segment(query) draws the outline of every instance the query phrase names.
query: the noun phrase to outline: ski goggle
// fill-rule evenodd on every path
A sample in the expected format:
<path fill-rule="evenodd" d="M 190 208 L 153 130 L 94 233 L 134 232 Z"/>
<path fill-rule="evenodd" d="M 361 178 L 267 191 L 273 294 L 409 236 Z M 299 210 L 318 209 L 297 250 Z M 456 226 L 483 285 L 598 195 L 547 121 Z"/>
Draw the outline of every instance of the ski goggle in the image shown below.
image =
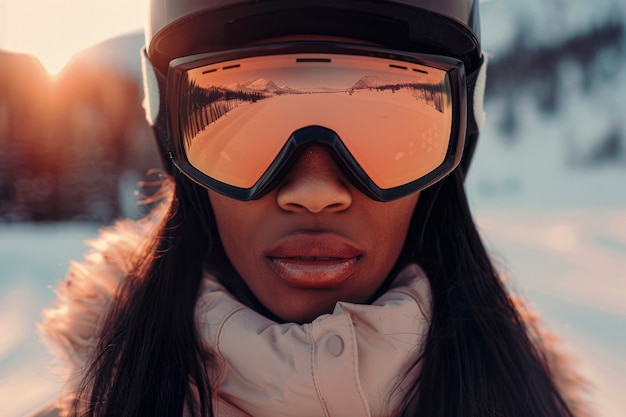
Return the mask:
<path fill-rule="evenodd" d="M 242 201 L 260 198 L 275 187 L 302 150 L 312 145 L 325 146 L 349 180 L 370 198 L 382 201 L 394 200 L 422 190 L 450 173 L 458 164 L 462 156 L 466 124 L 466 84 L 463 63 L 452 58 L 393 51 L 365 46 L 330 43 L 302 43 L 298 42 L 243 49 L 213 54 L 204 54 L 172 60 L 168 75 L 168 113 L 173 163 L 188 177 L 203 186 Z"/>

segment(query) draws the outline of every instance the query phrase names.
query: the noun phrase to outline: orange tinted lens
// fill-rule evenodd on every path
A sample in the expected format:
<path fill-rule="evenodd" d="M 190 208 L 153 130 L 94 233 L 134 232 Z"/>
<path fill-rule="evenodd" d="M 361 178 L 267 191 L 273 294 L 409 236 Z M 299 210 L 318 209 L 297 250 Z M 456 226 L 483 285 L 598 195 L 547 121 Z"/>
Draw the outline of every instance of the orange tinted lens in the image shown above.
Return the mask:
<path fill-rule="evenodd" d="M 289 54 L 248 58 L 196 68 L 187 72 L 187 82 L 181 94 L 180 119 L 185 152 L 190 165 L 216 180 L 241 188 L 250 188 L 260 179 L 294 131 L 306 126 L 319 125 L 335 131 L 363 170 L 381 188 L 393 188 L 418 179 L 431 172 L 444 161 L 450 141 L 452 121 L 452 107 L 449 81 L 445 71 L 421 65 L 371 57 L 344 55 Z"/>

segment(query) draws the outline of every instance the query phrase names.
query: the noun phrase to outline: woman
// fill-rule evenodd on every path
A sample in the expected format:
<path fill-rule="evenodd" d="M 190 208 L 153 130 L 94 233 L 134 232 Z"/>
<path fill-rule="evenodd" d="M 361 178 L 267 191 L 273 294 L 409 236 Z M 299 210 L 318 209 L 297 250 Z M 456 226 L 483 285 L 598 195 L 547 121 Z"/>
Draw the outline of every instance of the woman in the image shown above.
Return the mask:
<path fill-rule="evenodd" d="M 562 416 L 583 415 L 574 374 L 568 371 L 500 281 L 472 221 L 462 185 L 483 119 L 484 59 L 478 39 L 478 2 L 470 0 L 226 1 L 152 0 L 144 57 L 148 119 L 153 125 L 166 169 L 158 207 L 140 223 L 122 222 L 101 236 L 86 263 L 73 266 L 61 290 L 59 308 L 47 312 L 44 332 L 61 346 L 70 366 L 67 389 L 57 405 L 59 415 L 140 416 Z"/>

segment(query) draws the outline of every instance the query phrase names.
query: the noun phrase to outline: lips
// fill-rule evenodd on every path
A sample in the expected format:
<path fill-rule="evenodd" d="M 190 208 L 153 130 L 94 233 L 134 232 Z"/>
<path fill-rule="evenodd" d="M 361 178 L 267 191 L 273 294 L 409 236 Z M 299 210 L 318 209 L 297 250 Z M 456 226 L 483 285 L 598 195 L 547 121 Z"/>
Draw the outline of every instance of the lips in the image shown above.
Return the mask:
<path fill-rule="evenodd" d="M 291 285 L 302 288 L 332 288 L 338 286 L 347 280 L 356 272 L 359 261 L 363 255 L 363 251 L 346 239 L 333 233 L 297 233 L 288 236 L 278 241 L 267 251 L 266 256 L 272 268 L 279 278 Z"/>

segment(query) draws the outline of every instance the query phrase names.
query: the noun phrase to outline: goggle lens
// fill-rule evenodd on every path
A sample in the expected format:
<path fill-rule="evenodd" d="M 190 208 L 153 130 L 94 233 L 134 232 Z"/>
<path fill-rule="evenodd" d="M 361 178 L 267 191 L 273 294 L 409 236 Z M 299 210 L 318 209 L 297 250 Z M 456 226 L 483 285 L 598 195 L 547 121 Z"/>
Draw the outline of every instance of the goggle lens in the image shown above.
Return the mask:
<path fill-rule="evenodd" d="M 371 56 L 319 53 L 287 53 L 276 55 L 255 56 L 186 68 L 182 73 L 178 95 L 177 125 L 182 142 L 179 146 L 180 156 L 194 169 L 216 181 L 236 188 L 250 189 L 264 176 L 295 131 L 308 126 L 321 126 L 336 133 L 350 156 L 366 176 L 380 189 L 390 189 L 411 183 L 433 172 L 451 157 L 451 142 L 459 140 L 453 129 L 453 88 L 448 71 L 423 64 Z"/>

